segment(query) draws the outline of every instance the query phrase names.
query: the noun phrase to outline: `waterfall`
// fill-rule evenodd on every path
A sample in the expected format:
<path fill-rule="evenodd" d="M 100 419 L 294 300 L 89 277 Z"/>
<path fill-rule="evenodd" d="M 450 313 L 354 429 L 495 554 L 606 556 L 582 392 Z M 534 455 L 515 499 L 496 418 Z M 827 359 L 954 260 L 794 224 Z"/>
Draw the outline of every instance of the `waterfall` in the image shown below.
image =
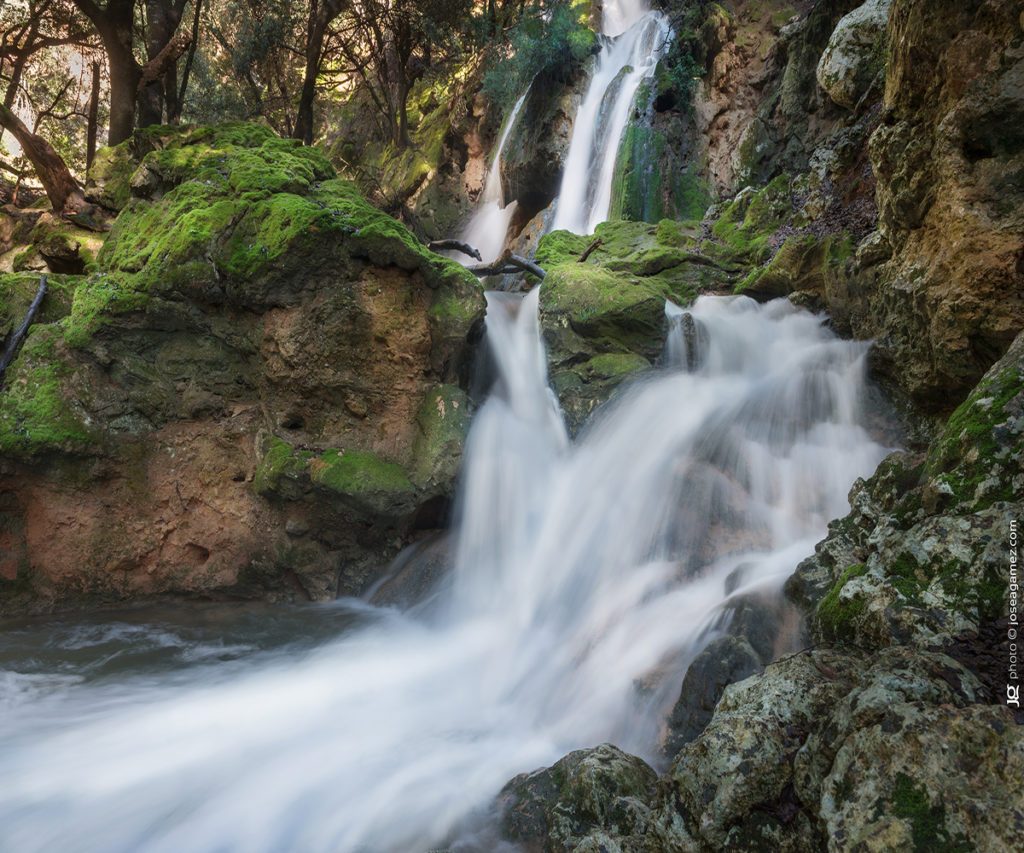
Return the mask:
<path fill-rule="evenodd" d="M 301 611 L 302 625 L 313 625 L 316 613 L 349 614 L 351 623 L 332 639 L 220 661 L 208 652 L 189 663 L 136 669 L 109 669 L 116 647 L 108 639 L 92 653 L 106 668 L 102 677 L 86 678 L 88 642 L 54 633 L 42 659 L 52 662 L 61 653 L 79 674 L 69 682 L 59 665 L 39 663 L 34 648 L 22 668 L 34 673 L 33 700 L 12 703 L 0 718 L 0 833 L 6 850 L 114 852 L 410 851 L 448 844 L 474 809 L 484 808 L 509 777 L 548 764 L 568 751 L 609 741 L 654 760 L 660 725 L 678 692 L 684 668 L 708 639 L 707 630 L 734 597 L 754 588 L 774 590 L 825 534 L 828 520 L 848 511 L 847 490 L 857 477 L 869 475 L 887 451 L 866 433 L 862 406 L 866 345 L 837 339 L 819 318 L 780 301 L 761 306 L 746 297 L 703 297 L 670 328 L 665 366 L 629 387 L 589 424 L 577 442 L 569 443 L 551 390 L 537 321 L 538 293 L 488 298 L 487 335 L 497 378 L 466 443 L 452 581 L 431 607 L 411 615 L 352 602 Z M 12 667 L 16 637 L 0 635 L 0 669 Z M 134 635 L 122 655 L 146 637 Z"/>
<path fill-rule="evenodd" d="M 514 201 L 505 205 L 501 176 L 501 159 L 506 144 L 529 92 L 529 86 L 516 102 L 503 128 L 498 145 L 489 167 L 483 192 L 476 210 L 463 232 L 461 239 L 479 250 L 484 264 L 497 260 L 504 248 L 509 226 L 517 205 Z M 466 256 L 460 254 L 457 259 L 465 262 Z"/>
<path fill-rule="evenodd" d="M 564 229 L 583 234 L 592 233 L 597 224 L 607 219 L 618 151 L 640 83 L 654 74 L 660 55 L 668 43 L 671 31 L 667 18 L 660 13 L 649 11 L 645 0 L 607 0 L 604 6 L 602 44 L 591 81 L 575 118 L 569 150 L 566 158 L 552 229 Z"/>

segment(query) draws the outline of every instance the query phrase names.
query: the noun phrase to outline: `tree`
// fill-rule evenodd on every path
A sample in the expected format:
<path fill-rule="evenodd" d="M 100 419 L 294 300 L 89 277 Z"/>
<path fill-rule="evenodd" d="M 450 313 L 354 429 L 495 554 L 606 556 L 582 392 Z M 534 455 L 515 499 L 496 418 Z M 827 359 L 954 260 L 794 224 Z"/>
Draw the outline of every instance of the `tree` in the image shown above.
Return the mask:
<path fill-rule="evenodd" d="M 135 127 L 135 102 L 141 71 L 133 51 L 134 19 L 134 0 L 108 0 L 103 8 L 94 0 L 74 0 L 75 4 L 92 23 L 101 39 L 107 58 L 110 87 L 110 99 L 108 144 L 115 145 L 130 137 Z"/>
<path fill-rule="evenodd" d="M 385 121 L 391 142 L 401 149 L 409 144 L 408 115 L 408 98 L 413 84 L 432 62 L 434 49 L 451 41 L 459 23 L 469 19 L 472 4 L 466 0 L 355 0 L 335 37 L 338 50 L 346 62 L 343 71 L 358 78 Z"/>
<path fill-rule="evenodd" d="M 305 43 L 305 63 L 303 81 L 298 106 L 295 125 L 292 135 L 309 145 L 313 140 L 313 106 L 316 90 L 316 81 L 320 73 L 324 50 L 324 43 L 329 25 L 350 5 L 348 0 L 311 0 Z"/>
<path fill-rule="evenodd" d="M 71 174 L 65 162 L 48 142 L 25 125 L 23 121 L 6 105 L 0 105 L 0 125 L 14 136 L 23 150 L 25 156 L 31 163 L 50 201 L 53 211 L 59 213 L 70 213 L 85 210 L 91 207 L 86 202 L 80 186 Z"/>

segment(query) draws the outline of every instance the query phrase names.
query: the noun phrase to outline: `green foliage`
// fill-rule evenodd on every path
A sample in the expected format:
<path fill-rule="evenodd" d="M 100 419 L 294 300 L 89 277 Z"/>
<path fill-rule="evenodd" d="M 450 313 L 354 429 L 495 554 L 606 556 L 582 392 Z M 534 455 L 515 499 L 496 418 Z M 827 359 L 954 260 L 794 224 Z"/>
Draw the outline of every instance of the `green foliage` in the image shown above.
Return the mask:
<path fill-rule="evenodd" d="M 526 88 L 534 77 L 540 74 L 556 77 L 564 76 L 576 65 L 592 54 L 597 46 L 597 36 L 589 26 L 590 4 L 584 0 L 564 0 L 556 4 L 544 4 L 550 13 L 544 17 L 541 4 L 534 2 L 511 32 L 507 56 L 489 70 L 485 76 L 483 89 L 489 98 L 505 105 L 512 103 Z"/>

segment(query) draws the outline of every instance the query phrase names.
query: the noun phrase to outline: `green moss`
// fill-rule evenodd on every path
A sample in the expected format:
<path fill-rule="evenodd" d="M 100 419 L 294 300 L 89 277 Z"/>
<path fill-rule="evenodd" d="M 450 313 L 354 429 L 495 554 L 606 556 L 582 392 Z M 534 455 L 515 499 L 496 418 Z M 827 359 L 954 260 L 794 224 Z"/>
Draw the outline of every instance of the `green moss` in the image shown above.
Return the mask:
<path fill-rule="evenodd" d="M 258 465 L 253 480 L 253 487 L 257 493 L 267 496 L 278 492 L 283 478 L 287 476 L 297 476 L 305 469 L 305 461 L 313 454 L 305 453 L 297 454 L 290 444 L 274 436 L 269 439 L 265 452 Z"/>
<path fill-rule="evenodd" d="M 946 483 L 952 491 L 955 503 L 966 503 L 976 510 L 985 508 L 996 502 L 1012 500 L 1016 497 L 1012 479 L 1015 467 L 1011 458 L 1016 450 L 1008 436 L 1000 438 L 998 432 L 1010 417 L 1010 407 L 1024 395 L 1024 379 L 1019 368 L 1013 366 L 985 378 L 962 405 L 955 410 L 930 451 L 926 466 L 929 475 Z M 983 482 L 987 485 L 984 493 L 979 493 Z"/>
<path fill-rule="evenodd" d="M 73 411 L 67 401 L 63 381 L 70 373 L 58 350 L 59 331 L 53 324 L 32 328 L 15 363 L 9 368 L 4 388 L 0 393 L 0 451 L 16 456 L 29 457 L 47 450 L 65 449 L 88 443 L 89 437 L 85 424 Z"/>
<path fill-rule="evenodd" d="M 909 821 L 911 828 L 913 848 L 916 853 L 969 853 L 973 848 L 964 837 L 951 835 L 945 827 L 946 814 L 945 809 L 941 804 L 932 805 L 926 790 L 905 774 L 899 773 L 896 777 L 891 806 L 893 816 Z M 888 806 L 882 805 L 882 811 L 888 810 Z"/>
<path fill-rule="evenodd" d="M 131 179 L 138 165 L 133 153 L 133 142 L 128 140 L 116 146 L 102 148 L 97 152 L 89 174 L 90 185 L 97 185 L 103 188 L 98 197 L 104 205 L 117 211 L 125 207 L 131 198 Z"/>
<path fill-rule="evenodd" d="M 603 353 L 592 358 L 581 367 L 582 372 L 601 379 L 617 379 L 650 368 L 650 362 L 641 356 L 633 353 Z"/>
<path fill-rule="evenodd" d="M 792 216 L 793 210 L 789 175 L 780 175 L 759 191 L 752 193 L 746 192 L 727 204 L 712 230 L 715 237 L 724 244 L 731 253 L 745 260 L 760 263 L 767 261 L 771 255 L 769 241 L 774 235 Z"/>
<path fill-rule="evenodd" d="M 21 324 L 38 291 L 40 274 L 35 273 L 0 274 L 0 341 Z M 82 280 L 79 276 L 47 274 L 47 292 L 39 312 L 36 317 L 36 323 L 50 323 L 60 319 L 69 313 L 74 291 Z"/>
<path fill-rule="evenodd" d="M 847 568 L 819 604 L 816 613 L 816 619 L 824 634 L 832 639 L 849 639 L 853 632 L 852 623 L 865 612 L 866 602 L 859 598 L 842 597 L 842 590 L 852 578 L 864 576 L 867 572 L 867 565 L 857 564 Z"/>
<path fill-rule="evenodd" d="M 382 459 L 372 452 L 356 450 L 337 451 L 332 449 L 325 452 L 317 458 L 310 461 L 309 468 L 312 481 L 318 485 L 345 495 L 358 496 L 375 493 L 413 492 L 414 487 L 403 468 L 396 464 Z"/>
<path fill-rule="evenodd" d="M 127 274 L 100 274 L 88 277 L 76 290 L 70 312 L 61 324 L 67 344 L 73 347 L 83 347 L 104 324 L 110 316 L 144 308 L 149 298 L 140 276 Z"/>
<path fill-rule="evenodd" d="M 425 486 L 433 482 L 448 483 L 456 474 L 470 420 L 469 399 L 460 388 L 450 385 L 440 385 L 432 389 L 426 394 L 418 412 L 416 420 L 419 434 L 414 444 L 412 478 L 417 485 Z"/>
<path fill-rule="evenodd" d="M 230 125 L 186 134 L 168 146 L 147 155 L 144 163 L 172 187 L 157 201 L 134 200 L 122 212 L 97 260 L 104 270 L 141 274 L 136 290 L 173 289 L 184 283 L 191 287 L 218 283 L 224 275 L 244 282 L 289 252 L 299 258 L 304 248 L 312 244 L 366 259 L 379 266 L 395 266 L 422 273 L 429 286 L 437 287 L 476 280 L 457 263 L 428 251 L 404 226 L 367 203 L 353 184 L 333 178 L 333 171 L 321 153 L 275 137 L 269 130 L 245 125 Z M 324 232 L 336 234 L 333 242 Z"/>
<path fill-rule="evenodd" d="M 890 582 L 908 602 L 914 605 L 921 605 L 920 596 L 923 589 L 928 585 L 925 574 L 913 556 L 907 552 L 902 552 L 886 566 L 886 575 Z"/>

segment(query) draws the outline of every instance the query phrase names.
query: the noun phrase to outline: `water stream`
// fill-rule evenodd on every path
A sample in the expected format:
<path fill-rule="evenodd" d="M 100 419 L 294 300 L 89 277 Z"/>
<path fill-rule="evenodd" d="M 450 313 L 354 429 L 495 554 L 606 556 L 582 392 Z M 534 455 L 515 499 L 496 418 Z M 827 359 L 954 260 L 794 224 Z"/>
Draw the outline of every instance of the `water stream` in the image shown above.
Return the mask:
<path fill-rule="evenodd" d="M 518 99 L 505 122 L 496 150 L 489 167 L 483 191 L 473 215 L 460 236 L 463 241 L 479 250 L 483 264 L 497 260 L 504 248 L 510 223 L 517 206 L 515 201 L 505 204 L 501 175 L 502 157 L 505 147 L 529 92 L 528 88 Z M 466 255 L 452 255 L 461 262 L 472 263 Z"/>
<path fill-rule="evenodd" d="M 551 763 L 571 749 L 609 741 L 655 760 L 660 722 L 678 693 L 681 674 L 730 600 L 738 566 L 743 571 L 739 590 L 776 588 L 824 534 L 827 520 L 845 513 L 849 485 L 872 470 L 885 452 L 861 427 L 865 346 L 836 339 L 818 318 L 780 301 L 762 307 L 747 298 L 700 298 L 685 329 L 680 311 L 672 309 L 664 368 L 632 386 L 570 443 L 547 381 L 535 290 L 524 297 L 490 295 L 486 332 L 498 373 L 491 395 L 475 416 L 464 463 L 453 582 L 431 607 L 411 615 L 348 601 L 288 618 L 287 641 L 236 628 L 205 639 L 159 623 L 47 630 L 47 654 L 23 630 L 2 634 L 0 658 L 7 699 L 0 726 L 0 847 L 14 851 L 413 851 L 440 844 L 515 773 Z M 120 668 L 109 662 L 141 646 L 164 650 L 161 661 L 133 659 Z"/>
<path fill-rule="evenodd" d="M 593 233 L 595 226 L 608 218 L 617 155 L 640 84 L 655 73 L 658 60 L 669 42 L 670 26 L 665 15 L 650 10 L 646 0 L 605 0 L 601 48 L 592 77 L 575 119 L 552 227 L 582 234 Z"/>
<path fill-rule="evenodd" d="M 608 741 L 657 762 L 662 727 L 688 665 L 738 595 L 776 590 L 825 533 L 828 520 L 845 514 L 850 484 L 871 472 L 887 451 L 864 429 L 865 344 L 840 341 L 818 317 L 779 301 L 762 306 L 745 297 L 701 297 L 688 312 L 668 304 L 664 365 L 627 387 L 570 441 L 547 375 L 536 289 L 524 295 L 489 294 L 486 325 L 495 378 L 467 439 L 457 505 L 454 566 L 447 585 L 427 604 L 407 613 L 350 600 L 323 607 L 162 612 L 6 625 L 0 642 L 0 850 L 91 853 L 250 853 L 424 850 L 460 839 L 456 849 L 480 849 L 461 832 L 514 774 L 554 762 L 568 751 Z M 666 22 L 637 2 L 605 0 L 605 46 L 577 123 L 558 212 L 560 226 L 587 231 L 608 210 L 604 183 L 639 76 L 650 72 L 651 49 Z M 510 214 L 501 204 L 499 160 L 522 99 L 507 121 L 469 238 L 491 259 L 500 252 Z"/>

